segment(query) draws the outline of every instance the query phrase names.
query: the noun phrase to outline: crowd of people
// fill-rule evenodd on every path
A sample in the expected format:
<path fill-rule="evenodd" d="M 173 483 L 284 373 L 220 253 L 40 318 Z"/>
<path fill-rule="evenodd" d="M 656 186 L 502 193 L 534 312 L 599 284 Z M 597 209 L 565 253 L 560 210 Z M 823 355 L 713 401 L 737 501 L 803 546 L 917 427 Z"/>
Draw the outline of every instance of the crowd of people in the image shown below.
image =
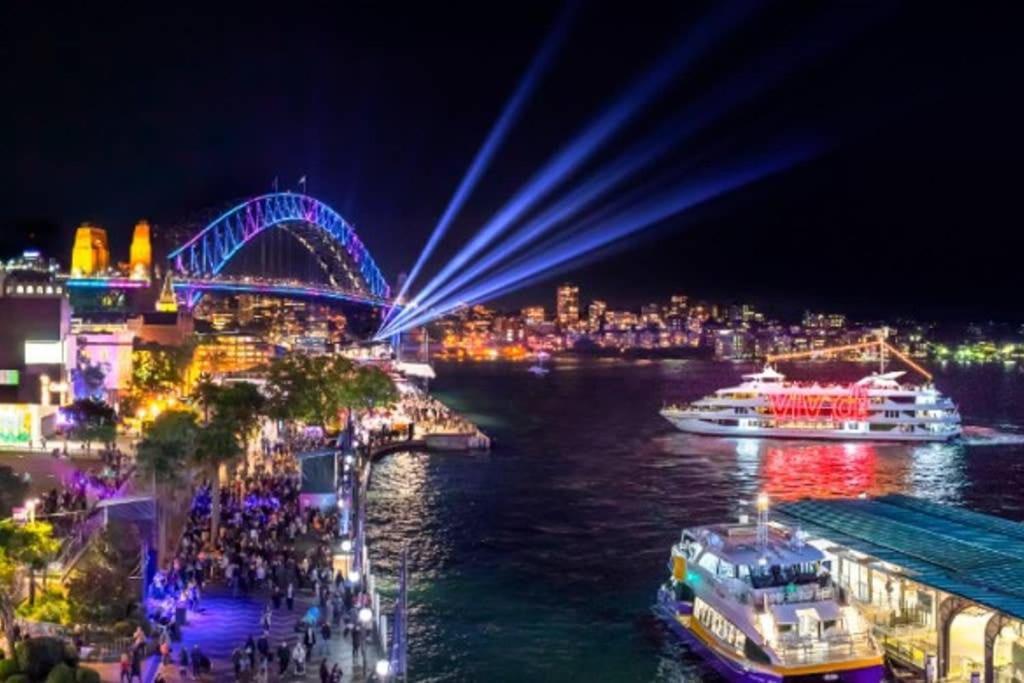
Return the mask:
<path fill-rule="evenodd" d="M 394 406 L 370 410 L 362 415 L 358 425 L 360 439 L 366 442 L 381 436 L 388 440 L 419 438 L 427 434 L 468 433 L 476 433 L 477 427 L 435 398 L 407 384 L 400 386 L 400 399 Z"/>
<path fill-rule="evenodd" d="M 178 549 L 170 566 L 152 580 L 148 602 L 148 613 L 160 632 L 160 654 L 166 667 L 175 660 L 171 643 L 178 638 L 176 610 L 200 610 L 204 588 L 213 581 L 235 596 L 256 595 L 266 599 L 266 605 L 250 636 L 232 652 L 231 660 L 236 680 L 266 682 L 273 670 L 281 678 L 289 672 L 301 676 L 317 657 L 321 658 L 320 677 L 324 683 L 343 680 L 340 664 L 328 665 L 331 642 L 339 634 L 351 644 L 354 659 L 361 654 L 365 665 L 364 637 L 357 615 L 370 601 L 358 583 L 354 585 L 332 567 L 332 543 L 337 540 L 339 517 L 336 509 L 326 513 L 314 507 L 303 508 L 300 502 L 300 476 L 293 456 L 276 449 L 254 473 L 238 476 L 220 489 L 220 523 L 215 538 L 212 534 L 212 488 L 207 482 L 198 488 Z M 294 641 L 272 642 L 271 624 L 274 619 L 294 620 Z M 203 666 L 183 648 L 177 658 L 183 671 Z M 301 594 L 313 603 L 306 610 L 298 609 L 295 599 Z"/>

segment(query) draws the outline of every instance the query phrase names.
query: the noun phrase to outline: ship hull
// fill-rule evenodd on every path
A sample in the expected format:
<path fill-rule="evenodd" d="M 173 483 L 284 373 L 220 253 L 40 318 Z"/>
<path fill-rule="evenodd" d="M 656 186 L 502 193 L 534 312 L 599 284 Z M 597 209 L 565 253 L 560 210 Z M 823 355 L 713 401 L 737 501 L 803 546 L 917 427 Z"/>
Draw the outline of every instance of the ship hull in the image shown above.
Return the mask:
<path fill-rule="evenodd" d="M 655 610 L 671 633 L 705 661 L 723 678 L 734 683 L 811 683 L 828 681 L 832 683 L 878 683 L 883 680 L 885 666 L 878 664 L 855 668 L 789 675 L 752 668 L 748 664 L 724 655 L 706 643 L 672 614 L 666 606 L 661 605 Z"/>
<path fill-rule="evenodd" d="M 661 414 L 680 431 L 688 433 L 711 436 L 746 438 L 764 438 L 814 440 L 890 442 L 944 442 L 952 440 L 960 436 L 960 431 L 941 433 L 856 432 L 840 430 L 820 430 L 777 428 L 746 428 L 740 429 L 735 427 L 711 424 L 703 420 L 685 417 Z"/>

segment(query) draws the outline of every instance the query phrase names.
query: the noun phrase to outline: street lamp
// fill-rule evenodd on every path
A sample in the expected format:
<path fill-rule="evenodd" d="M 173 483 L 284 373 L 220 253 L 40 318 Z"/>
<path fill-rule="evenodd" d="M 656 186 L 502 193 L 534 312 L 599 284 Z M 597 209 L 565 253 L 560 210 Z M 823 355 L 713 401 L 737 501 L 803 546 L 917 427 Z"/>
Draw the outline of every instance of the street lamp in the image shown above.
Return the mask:
<path fill-rule="evenodd" d="M 348 577 L 349 581 L 354 585 L 358 583 L 360 579 L 360 572 L 354 569 L 348 573 Z"/>
<path fill-rule="evenodd" d="M 359 610 L 358 615 L 358 619 L 361 625 L 365 627 L 369 625 L 373 618 L 373 614 L 371 609 L 367 607 L 364 607 Z"/>
<path fill-rule="evenodd" d="M 348 553 L 352 551 L 353 546 L 351 540 L 346 539 L 341 542 L 341 548 L 342 552 Z M 350 577 L 353 575 L 350 573 Z M 359 572 L 354 572 L 357 574 Z"/>
<path fill-rule="evenodd" d="M 390 662 L 386 659 L 382 659 L 377 661 L 375 667 L 375 671 L 379 679 L 383 679 L 387 677 L 390 673 Z"/>

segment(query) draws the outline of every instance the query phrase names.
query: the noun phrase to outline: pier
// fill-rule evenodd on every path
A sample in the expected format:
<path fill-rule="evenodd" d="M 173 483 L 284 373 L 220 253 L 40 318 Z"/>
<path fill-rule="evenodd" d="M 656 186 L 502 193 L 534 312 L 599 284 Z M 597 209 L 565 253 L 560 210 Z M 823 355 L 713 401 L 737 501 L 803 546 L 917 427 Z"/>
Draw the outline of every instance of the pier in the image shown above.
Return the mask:
<path fill-rule="evenodd" d="M 838 500 L 807 500 L 779 505 L 774 523 L 809 533 L 809 543 L 825 553 L 831 565 L 831 573 L 847 599 L 859 606 L 873 625 L 873 631 L 895 669 L 918 680 L 1009 682 L 1024 678 L 1024 524 L 902 495 L 890 495 L 874 499 Z"/>

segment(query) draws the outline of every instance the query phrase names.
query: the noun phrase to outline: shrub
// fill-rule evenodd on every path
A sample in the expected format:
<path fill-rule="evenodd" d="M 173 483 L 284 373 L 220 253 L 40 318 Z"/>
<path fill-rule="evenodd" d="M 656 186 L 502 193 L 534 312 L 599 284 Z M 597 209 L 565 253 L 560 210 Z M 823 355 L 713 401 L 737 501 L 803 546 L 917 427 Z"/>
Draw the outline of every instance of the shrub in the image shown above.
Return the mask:
<path fill-rule="evenodd" d="M 60 638 L 46 637 L 37 637 L 17 643 L 15 650 L 19 669 L 31 680 L 43 680 L 56 665 L 64 662 L 66 655 L 65 643 Z"/>
<path fill-rule="evenodd" d="M 30 679 L 24 674 L 18 673 L 8 678 L 5 683 L 30 683 Z"/>
<path fill-rule="evenodd" d="M 18 665 L 16 661 L 12 659 L 4 659 L 0 661 L 0 681 L 5 681 L 18 672 Z"/>
<path fill-rule="evenodd" d="M 99 673 L 93 669 L 85 667 L 78 667 L 76 670 L 76 683 L 101 683 L 101 677 Z"/>
<path fill-rule="evenodd" d="M 76 683 L 75 671 L 65 663 L 61 662 L 51 669 L 45 680 L 46 683 Z"/>

